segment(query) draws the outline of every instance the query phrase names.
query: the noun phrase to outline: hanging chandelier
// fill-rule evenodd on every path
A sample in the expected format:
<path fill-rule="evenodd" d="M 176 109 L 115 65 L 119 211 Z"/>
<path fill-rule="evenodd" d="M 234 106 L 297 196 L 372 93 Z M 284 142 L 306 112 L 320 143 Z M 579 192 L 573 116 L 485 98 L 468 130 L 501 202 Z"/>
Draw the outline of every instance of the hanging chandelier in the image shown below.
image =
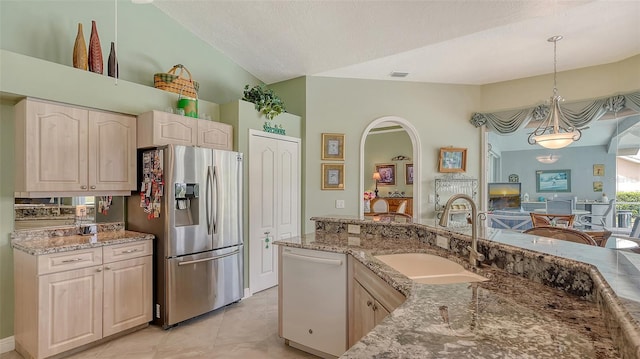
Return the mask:
<path fill-rule="evenodd" d="M 528 140 L 529 144 L 536 144 L 549 149 L 556 149 L 563 148 L 580 139 L 581 135 L 581 130 L 571 126 L 567 126 L 570 122 L 566 120 L 559 104 L 564 99 L 558 94 L 556 81 L 557 75 L 557 66 L 556 45 L 563 37 L 559 35 L 549 38 L 547 41 L 554 43 L 554 82 L 553 93 L 548 113 L 546 117 L 536 129 L 529 135 Z"/>

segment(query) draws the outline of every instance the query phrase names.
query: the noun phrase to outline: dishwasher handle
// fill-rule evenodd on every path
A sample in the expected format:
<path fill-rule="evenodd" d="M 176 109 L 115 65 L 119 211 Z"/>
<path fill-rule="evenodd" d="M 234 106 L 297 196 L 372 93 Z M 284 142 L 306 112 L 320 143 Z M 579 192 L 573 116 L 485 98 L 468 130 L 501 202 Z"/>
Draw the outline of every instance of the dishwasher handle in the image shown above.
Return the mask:
<path fill-rule="evenodd" d="M 322 258 L 322 257 L 309 256 L 305 255 L 297 254 L 285 251 L 282 255 L 286 257 L 290 257 L 290 258 L 322 264 L 337 266 L 341 266 L 343 262 L 342 260 Z"/>

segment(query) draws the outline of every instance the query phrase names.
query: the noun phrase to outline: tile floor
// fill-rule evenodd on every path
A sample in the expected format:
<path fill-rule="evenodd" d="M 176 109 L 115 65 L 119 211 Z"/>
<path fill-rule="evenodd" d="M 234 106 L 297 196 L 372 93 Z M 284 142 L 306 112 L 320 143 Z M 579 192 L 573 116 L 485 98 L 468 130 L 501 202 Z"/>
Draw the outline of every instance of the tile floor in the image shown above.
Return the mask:
<path fill-rule="evenodd" d="M 257 293 L 243 301 L 191 320 L 167 330 L 152 325 L 147 328 L 68 357 L 73 359 L 96 358 L 159 359 L 182 358 L 241 358 L 246 359 L 279 358 L 318 358 L 314 356 L 285 345 L 283 340 L 277 336 L 277 286 L 270 289 Z M 14 351 L 0 355 L 0 359 L 22 359 L 20 355 Z"/>

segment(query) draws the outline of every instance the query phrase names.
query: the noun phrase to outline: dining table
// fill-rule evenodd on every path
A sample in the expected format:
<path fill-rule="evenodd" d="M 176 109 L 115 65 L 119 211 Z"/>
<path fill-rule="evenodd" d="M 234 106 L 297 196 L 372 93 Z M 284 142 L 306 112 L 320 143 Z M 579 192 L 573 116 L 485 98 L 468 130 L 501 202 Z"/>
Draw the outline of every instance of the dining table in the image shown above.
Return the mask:
<path fill-rule="evenodd" d="M 571 214 L 577 215 L 581 215 L 590 214 L 591 212 L 587 210 L 575 209 L 573 209 Z M 544 214 L 547 213 L 547 209 L 545 208 L 541 208 L 539 209 L 534 209 L 533 212 L 536 213 L 540 213 Z"/>

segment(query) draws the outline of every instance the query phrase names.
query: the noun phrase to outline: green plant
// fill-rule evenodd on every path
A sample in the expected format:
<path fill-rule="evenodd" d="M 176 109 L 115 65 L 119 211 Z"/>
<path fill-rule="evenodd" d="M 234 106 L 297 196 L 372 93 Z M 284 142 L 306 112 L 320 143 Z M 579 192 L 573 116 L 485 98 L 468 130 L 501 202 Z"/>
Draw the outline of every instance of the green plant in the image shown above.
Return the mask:
<path fill-rule="evenodd" d="M 636 191 L 634 192 L 617 192 L 616 197 L 616 202 L 633 202 L 626 204 L 616 204 L 616 210 L 631 210 L 634 217 L 639 216 L 640 208 L 640 191 Z"/>
<path fill-rule="evenodd" d="M 251 88 L 247 84 L 244 89 L 244 95 L 242 99 L 243 100 L 254 103 L 256 110 L 265 115 L 267 119 L 271 120 L 278 115 L 286 111 L 283 101 L 270 89 L 269 89 L 264 85 L 256 85 Z"/>

